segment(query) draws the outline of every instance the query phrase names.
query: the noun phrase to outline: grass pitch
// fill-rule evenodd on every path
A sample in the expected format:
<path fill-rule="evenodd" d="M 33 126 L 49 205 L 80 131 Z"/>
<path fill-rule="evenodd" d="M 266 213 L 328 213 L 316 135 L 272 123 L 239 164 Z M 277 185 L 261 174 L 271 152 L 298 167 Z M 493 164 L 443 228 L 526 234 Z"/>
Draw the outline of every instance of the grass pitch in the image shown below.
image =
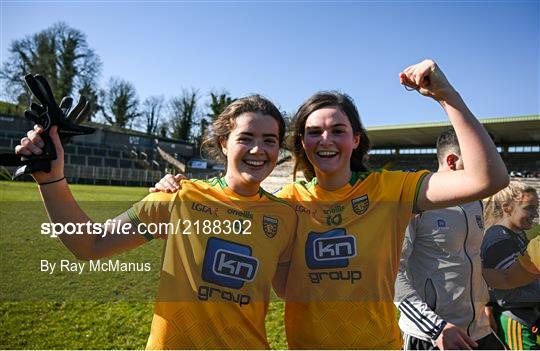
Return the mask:
<path fill-rule="evenodd" d="M 85 272 L 81 274 L 56 271 L 53 275 L 40 271 L 41 260 L 58 261 L 65 259 L 76 261 L 59 240 L 40 234 L 41 224 L 48 221 L 36 185 L 32 183 L 0 182 L 0 278 L 0 349 L 144 349 L 149 334 L 154 300 L 159 280 L 159 268 L 164 241 L 156 240 L 116 257 L 124 262 L 151 262 L 151 272 Z M 100 221 L 114 217 L 124 211 L 147 194 L 147 188 L 76 185 L 71 185 L 74 195 L 91 218 Z M 279 349 L 287 348 L 283 324 L 283 302 L 271 302 L 267 319 L 267 334 L 272 347 Z"/>
<path fill-rule="evenodd" d="M 76 261 L 57 239 L 40 234 L 40 227 L 47 219 L 36 185 L 32 183 L 0 182 L 0 278 L 0 349 L 143 349 L 149 334 L 153 304 L 159 280 L 159 270 L 163 241 L 156 240 L 117 257 L 124 262 L 151 262 L 151 272 L 87 272 L 83 274 L 59 272 L 50 275 L 40 271 L 41 260 L 58 261 L 62 259 Z M 148 194 L 146 188 L 78 185 L 72 185 L 71 189 L 81 205 L 94 220 L 99 221 L 114 217 Z M 274 301 L 270 305 L 266 326 L 268 338 L 272 347 L 276 349 L 287 349 L 283 324 L 283 301 Z M 531 237 L 540 234 L 540 226 L 536 226 L 530 233 Z"/>

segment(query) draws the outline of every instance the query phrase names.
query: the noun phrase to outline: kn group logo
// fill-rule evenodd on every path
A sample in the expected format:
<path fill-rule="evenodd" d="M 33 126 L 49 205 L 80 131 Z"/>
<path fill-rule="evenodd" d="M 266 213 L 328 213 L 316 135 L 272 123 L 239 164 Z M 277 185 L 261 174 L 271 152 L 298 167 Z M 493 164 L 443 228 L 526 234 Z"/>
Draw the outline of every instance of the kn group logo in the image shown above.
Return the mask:
<path fill-rule="evenodd" d="M 203 264 L 202 279 L 207 282 L 230 288 L 239 289 L 247 282 L 253 281 L 257 273 L 259 262 L 257 258 L 252 256 L 252 249 L 248 246 L 217 238 L 210 238 L 207 243 Z"/>
<path fill-rule="evenodd" d="M 342 268 L 349 266 L 349 258 L 356 257 L 356 237 L 347 234 L 344 228 L 336 228 L 323 233 L 310 232 L 306 242 L 305 255 L 307 266 L 311 269 Z"/>

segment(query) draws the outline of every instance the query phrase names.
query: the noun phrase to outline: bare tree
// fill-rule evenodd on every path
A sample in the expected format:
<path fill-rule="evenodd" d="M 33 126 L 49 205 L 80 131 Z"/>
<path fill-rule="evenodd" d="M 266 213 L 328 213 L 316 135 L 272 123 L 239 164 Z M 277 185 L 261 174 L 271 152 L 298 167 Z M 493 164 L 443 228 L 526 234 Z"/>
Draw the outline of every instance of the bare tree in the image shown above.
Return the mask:
<path fill-rule="evenodd" d="M 100 109 L 105 120 L 111 125 L 123 128 L 130 126 L 133 122 L 140 114 L 138 110 L 139 104 L 135 88 L 131 83 L 120 78 L 110 78 L 107 88 L 108 89 L 100 91 L 100 99 L 102 102 Z"/>
<path fill-rule="evenodd" d="M 209 123 L 206 118 L 201 118 L 199 122 L 199 135 L 197 138 L 197 146 L 199 149 L 204 141 L 204 140 L 207 135 L 206 135 L 209 128 Z"/>
<path fill-rule="evenodd" d="M 85 88 L 89 89 L 95 92 L 97 88 L 97 79 L 101 70 L 101 61 L 92 49 L 88 47 L 85 34 L 76 29 L 70 28 L 67 24 L 60 22 L 38 33 L 11 42 L 9 50 L 9 56 L 5 61 L 0 72 L 0 78 L 5 88 L 6 97 L 21 104 L 29 104 L 30 96 L 22 79 L 24 75 L 31 73 L 43 75 L 49 82 L 57 99 L 79 92 Z"/>
<path fill-rule="evenodd" d="M 207 106 L 211 111 L 204 116 L 206 117 L 200 116 L 197 123 L 199 132 L 196 138 L 196 142 L 198 147 L 202 145 L 210 124 L 216 120 L 217 118 L 229 104 L 236 100 L 230 97 L 228 92 L 224 91 L 223 92 L 212 91 L 210 94 L 211 101 Z"/>
<path fill-rule="evenodd" d="M 199 117 L 199 112 L 197 107 L 198 91 L 193 89 L 188 90 L 184 88 L 180 96 L 172 98 L 169 104 L 171 126 L 172 128 L 172 137 L 184 140 L 192 140 L 192 127 L 197 121 Z"/>
<path fill-rule="evenodd" d="M 164 106 L 164 96 L 150 96 L 145 99 L 142 104 L 141 112 L 140 116 L 138 120 L 138 124 L 147 134 L 154 135 L 158 135 L 160 122 L 162 115 L 162 110 Z"/>

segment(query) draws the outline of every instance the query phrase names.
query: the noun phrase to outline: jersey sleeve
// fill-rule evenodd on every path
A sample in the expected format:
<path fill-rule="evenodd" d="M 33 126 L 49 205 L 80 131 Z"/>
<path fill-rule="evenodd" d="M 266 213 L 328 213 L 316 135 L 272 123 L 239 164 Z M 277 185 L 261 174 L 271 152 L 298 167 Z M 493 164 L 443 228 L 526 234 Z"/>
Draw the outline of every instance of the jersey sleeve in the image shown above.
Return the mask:
<path fill-rule="evenodd" d="M 402 194 L 407 201 L 412 200 L 412 213 L 418 213 L 420 212 L 417 207 L 417 201 L 421 186 L 424 179 L 430 172 L 426 170 L 421 171 L 413 172 L 408 172 L 404 188 L 403 189 Z"/>
<path fill-rule="evenodd" d="M 403 205 L 410 207 L 407 213 L 417 213 L 416 208 L 416 203 L 423 179 L 430 173 L 426 170 L 412 172 L 408 171 L 399 171 L 383 172 L 382 177 L 386 191 L 391 191 L 391 193 L 387 193 L 389 200 L 398 201 Z"/>
<path fill-rule="evenodd" d="M 501 232 L 503 227 L 495 226 L 488 230 L 482 244 L 481 251 L 481 255 L 483 268 L 500 269 L 506 269 L 516 262 L 518 257 L 521 253 L 518 244 L 510 237 Z"/>
<path fill-rule="evenodd" d="M 153 193 L 148 195 L 139 202 L 133 205 L 127 212 L 127 214 L 132 224 L 137 225 L 143 223 L 147 225 L 151 223 L 159 224 L 162 223 L 169 223 L 171 213 L 175 203 L 175 199 L 178 195 L 178 193 L 163 193 Z M 153 236 L 141 230 L 147 239 L 151 240 Z"/>
<path fill-rule="evenodd" d="M 537 236 L 529 242 L 526 253 L 518 259 L 520 264 L 527 270 L 532 273 L 536 274 L 540 274 L 540 236 Z"/>
<path fill-rule="evenodd" d="M 398 237 L 398 242 L 401 243 L 405 234 L 405 230 L 411 217 L 415 212 L 417 198 L 420 187 L 425 176 L 430 173 L 427 171 L 418 171 L 414 172 L 400 171 L 383 171 L 378 181 L 381 194 L 380 201 L 386 202 L 393 205 L 395 209 L 395 213 L 393 219 L 395 220 L 396 228 L 395 232 Z"/>

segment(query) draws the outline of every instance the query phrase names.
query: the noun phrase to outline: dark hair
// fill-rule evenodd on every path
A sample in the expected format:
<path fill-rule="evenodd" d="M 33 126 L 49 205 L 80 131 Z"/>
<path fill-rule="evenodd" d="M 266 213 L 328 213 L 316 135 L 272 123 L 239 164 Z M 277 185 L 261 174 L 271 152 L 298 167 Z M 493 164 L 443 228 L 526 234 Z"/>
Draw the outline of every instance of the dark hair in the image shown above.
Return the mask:
<path fill-rule="evenodd" d="M 293 173 L 294 179 L 298 170 L 302 171 L 307 180 L 311 180 L 315 175 L 315 171 L 313 166 L 309 161 L 305 152 L 302 146 L 302 139 L 304 135 L 306 120 L 314 111 L 327 107 L 337 107 L 347 116 L 349 120 L 355 135 L 360 135 L 360 144 L 353 152 L 351 156 L 350 165 L 352 171 L 364 171 L 368 170 L 366 164 L 367 156 L 370 146 L 370 142 L 365 129 L 360 121 L 360 117 L 352 98 L 345 94 L 333 91 L 327 92 L 319 92 L 313 95 L 301 105 L 292 122 L 292 131 L 289 140 L 289 148 L 293 154 L 295 161 Z"/>
<path fill-rule="evenodd" d="M 236 125 L 235 121 L 237 117 L 244 113 L 260 113 L 263 115 L 269 115 L 277 121 L 279 128 L 279 144 L 281 148 L 283 142 L 285 131 L 285 122 L 281 113 L 277 107 L 269 100 L 259 95 L 254 95 L 241 98 L 236 100 L 231 103 L 223 110 L 212 124 L 201 146 L 209 156 L 222 161 L 226 160 L 221 147 L 221 141 L 227 139 Z"/>
<path fill-rule="evenodd" d="M 437 152 L 437 157 L 440 164 L 444 164 L 444 158 L 449 151 L 456 153 L 457 155 L 461 155 L 460 147 L 457 136 L 453 127 L 450 127 L 442 132 L 438 137 L 436 142 Z"/>

